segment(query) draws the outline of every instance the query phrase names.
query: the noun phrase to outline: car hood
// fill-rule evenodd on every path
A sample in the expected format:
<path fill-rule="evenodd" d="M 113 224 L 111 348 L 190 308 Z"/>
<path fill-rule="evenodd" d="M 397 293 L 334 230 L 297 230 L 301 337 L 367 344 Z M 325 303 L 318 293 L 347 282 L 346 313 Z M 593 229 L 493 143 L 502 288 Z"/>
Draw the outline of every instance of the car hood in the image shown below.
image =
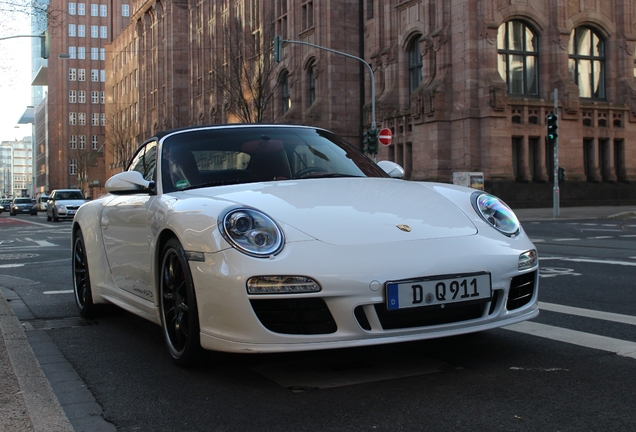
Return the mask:
<path fill-rule="evenodd" d="M 82 199 L 80 200 L 56 200 L 55 203 L 57 205 L 62 205 L 67 207 L 70 206 L 76 206 L 78 207 L 87 202 L 87 201 Z"/>
<path fill-rule="evenodd" d="M 349 178 L 310 179 L 252 184 L 192 190 L 184 194 L 220 199 L 231 204 L 248 206 L 261 210 L 282 224 L 286 224 L 312 237 L 327 243 L 341 245 L 368 244 L 466 236 L 477 234 L 477 229 L 465 214 L 449 200 L 425 184 L 392 179 L 374 178 L 353 179 Z"/>

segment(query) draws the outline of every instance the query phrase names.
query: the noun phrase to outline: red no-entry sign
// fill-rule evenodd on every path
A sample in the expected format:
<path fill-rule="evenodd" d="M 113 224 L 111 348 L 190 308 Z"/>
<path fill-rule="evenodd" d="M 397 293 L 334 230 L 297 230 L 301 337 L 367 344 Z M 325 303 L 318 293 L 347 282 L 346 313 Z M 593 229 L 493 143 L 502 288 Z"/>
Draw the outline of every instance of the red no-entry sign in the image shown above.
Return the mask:
<path fill-rule="evenodd" d="M 392 134 L 390 129 L 386 128 L 380 130 L 378 138 L 380 143 L 386 146 L 390 145 L 392 141 Z"/>

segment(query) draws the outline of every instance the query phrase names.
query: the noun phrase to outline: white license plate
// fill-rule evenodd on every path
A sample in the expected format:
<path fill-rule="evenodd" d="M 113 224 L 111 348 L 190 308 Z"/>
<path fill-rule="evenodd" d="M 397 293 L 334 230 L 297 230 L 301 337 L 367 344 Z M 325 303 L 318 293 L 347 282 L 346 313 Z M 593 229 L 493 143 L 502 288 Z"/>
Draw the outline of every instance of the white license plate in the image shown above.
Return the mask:
<path fill-rule="evenodd" d="M 416 307 L 431 306 L 437 305 L 443 307 L 449 304 L 464 302 L 480 302 L 487 301 L 492 298 L 491 278 L 489 273 L 479 273 L 466 275 L 451 275 L 406 281 L 390 282 L 386 283 L 386 298 L 388 310 L 397 310 Z"/>

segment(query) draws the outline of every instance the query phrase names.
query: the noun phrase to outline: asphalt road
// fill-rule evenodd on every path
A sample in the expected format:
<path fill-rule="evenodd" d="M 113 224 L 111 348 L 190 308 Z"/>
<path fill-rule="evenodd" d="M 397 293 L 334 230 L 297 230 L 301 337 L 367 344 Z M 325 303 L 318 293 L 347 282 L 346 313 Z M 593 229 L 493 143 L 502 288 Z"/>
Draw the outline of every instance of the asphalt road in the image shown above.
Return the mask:
<path fill-rule="evenodd" d="M 174 365 L 165 350 L 159 326 L 114 308 L 92 322 L 79 320 L 73 301 L 70 265 L 70 222 L 48 223 L 43 215 L 11 217 L 0 214 L 0 286 L 26 329 L 29 340 L 75 430 L 159 431 L 320 430 L 535 431 L 636 430 L 636 394 L 633 390 L 636 382 L 636 220 L 564 220 L 524 222 L 524 227 L 537 246 L 541 257 L 541 315 L 531 322 L 462 337 L 376 347 L 288 354 L 244 355 L 209 353 L 202 368 L 182 369 Z"/>

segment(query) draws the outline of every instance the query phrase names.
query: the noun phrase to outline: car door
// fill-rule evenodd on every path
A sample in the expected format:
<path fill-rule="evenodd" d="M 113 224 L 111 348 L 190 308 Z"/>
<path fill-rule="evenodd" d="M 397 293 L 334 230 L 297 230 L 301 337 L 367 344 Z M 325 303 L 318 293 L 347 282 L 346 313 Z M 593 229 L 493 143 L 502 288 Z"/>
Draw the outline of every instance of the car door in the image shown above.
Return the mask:
<path fill-rule="evenodd" d="M 153 281 L 151 271 L 151 253 L 150 249 L 151 235 L 149 228 L 153 216 L 156 212 L 156 196 L 154 192 L 146 191 L 139 193 L 118 196 L 108 202 L 103 208 L 101 224 L 105 247 L 111 272 L 118 287 L 144 299 L 153 301 Z M 155 181 L 156 176 L 157 144 L 155 140 L 145 144 L 135 155 L 128 170 L 141 172 L 146 180 Z"/>

